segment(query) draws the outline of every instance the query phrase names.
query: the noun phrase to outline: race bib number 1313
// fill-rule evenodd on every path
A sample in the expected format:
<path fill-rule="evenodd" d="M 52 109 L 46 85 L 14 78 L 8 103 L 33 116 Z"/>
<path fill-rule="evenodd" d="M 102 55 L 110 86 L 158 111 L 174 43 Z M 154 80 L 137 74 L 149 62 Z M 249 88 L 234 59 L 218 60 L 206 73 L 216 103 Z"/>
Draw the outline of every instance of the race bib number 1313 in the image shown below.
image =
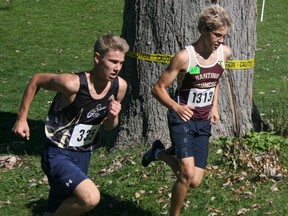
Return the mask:
<path fill-rule="evenodd" d="M 188 105 L 195 107 L 202 107 L 207 106 L 212 104 L 213 100 L 214 92 L 215 92 L 215 88 L 211 88 L 209 89 L 191 89 L 189 93 L 187 104 Z"/>

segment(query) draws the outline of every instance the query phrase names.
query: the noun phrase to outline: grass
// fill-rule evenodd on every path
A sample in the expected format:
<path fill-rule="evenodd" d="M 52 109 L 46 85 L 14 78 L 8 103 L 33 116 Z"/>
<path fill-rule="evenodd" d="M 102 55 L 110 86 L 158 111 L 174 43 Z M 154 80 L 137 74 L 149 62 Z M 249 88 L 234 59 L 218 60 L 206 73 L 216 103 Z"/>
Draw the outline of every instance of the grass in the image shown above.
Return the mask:
<path fill-rule="evenodd" d="M 254 86 L 254 99 L 258 108 L 263 115 L 263 118 L 268 121 L 272 130 L 276 130 L 287 135 L 288 121 L 287 117 L 288 113 L 286 106 L 288 99 L 287 91 L 288 85 L 288 77 L 287 73 L 288 69 L 288 65 L 286 61 L 288 57 L 288 53 L 287 50 L 288 44 L 285 38 L 288 38 L 288 19 L 285 13 L 288 8 L 288 6 L 285 0 L 277 0 L 277 3 L 273 2 L 265 2 L 265 10 L 263 22 L 258 21 L 257 26 L 257 47 L 256 56 L 255 75 L 253 84 Z M 258 3 L 258 11 L 261 12 L 262 1 Z"/>
<path fill-rule="evenodd" d="M 31 75 L 38 72 L 52 72 L 56 73 L 71 72 L 91 69 L 93 61 L 92 52 L 95 39 L 104 33 L 110 31 L 116 34 L 121 33 L 124 0 L 93 1 L 89 0 L 72 1 L 0 0 L 0 23 L 1 27 L 0 36 L 0 80 L 1 84 L 0 97 L 0 155 L 14 154 L 20 158 L 21 166 L 8 170 L 0 169 L 0 216 L 15 215 L 19 216 L 32 215 L 41 215 L 44 210 L 49 187 L 40 166 L 40 154 L 42 147 L 43 135 L 43 124 L 53 93 L 40 91 L 32 105 L 29 115 L 29 122 L 31 130 L 31 140 L 28 142 L 16 137 L 10 132 L 16 117 L 23 91 Z M 102 148 L 96 150 L 92 156 L 89 175 L 99 187 L 102 195 L 101 203 L 89 215 L 115 216 L 122 215 L 148 216 L 167 215 L 171 188 L 175 178 L 170 169 L 161 162 L 156 162 L 145 168 L 140 166 L 141 157 L 147 146 L 109 152 Z M 218 143 L 211 143 L 209 165 L 202 186 L 188 193 L 182 213 L 183 216 L 198 215 L 231 215 L 244 214 L 253 216 L 260 215 L 288 215 L 287 198 L 287 178 L 279 180 L 271 178 L 261 179 L 239 162 L 237 170 L 232 168 L 231 158 L 220 157 L 216 152 L 230 143 L 240 141 L 227 139 Z M 263 23 L 258 20 L 257 31 L 257 46 L 254 84 L 254 98 L 259 110 L 264 116 L 266 121 L 277 130 L 285 129 L 288 115 L 286 110 L 287 98 L 287 65 L 285 61 L 287 57 L 287 8 L 286 0 L 266 1 Z M 283 163 L 287 165 L 287 159 L 288 149 L 287 145 L 280 145 Z M 258 144 L 253 140 L 254 145 L 261 146 L 261 136 Z M 259 1 L 259 11 L 261 11 L 261 2 Z"/>
<path fill-rule="evenodd" d="M 165 164 L 160 162 L 151 164 L 147 169 L 140 166 L 140 159 L 145 147 L 108 153 L 103 149 L 98 149 L 93 155 L 90 168 L 89 175 L 101 190 L 102 198 L 100 205 L 87 215 L 103 215 L 107 216 L 130 215 L 166 215 L 169 203 L 169 196 L 172 182 L 176 179 Z M 286 207 L 286 201 L 287 181 L 281 181 L 276 183 L 272 181 L 258 182 L 249 176 L 245 177 L 234 182 L 229 186 L 224 186 L 230 173 L 227 166 L 216 167 L 208 169 L 206 176 L 201 187 L 188 193 L 182 215 L 190 216 L 192 211 L 194 215 L 208 215 L 214 213 L 220 215 L 235 215 L 240 211 L 244 209 L 249 209 L 248 215 L 262 215 L 266 214 L 277 215 L 283 215 L 288 214 L 288 210 Z M 46 198 L 48 194 L 48 186 L 44 179 L 44 175 L 41 170 L 38 156 L 25 155 L 21 157 L 24 165 L 6 172 L 2 172 L 0 179 L 1 183 L 0 208 L 1 215 L 19 215 L 36 215 L 42 212 L 46 202 Z M 273 184 L 280 191 L 272 192 Z M 210 163 L 215 165 L 216 158 L 211 158 Z"/>

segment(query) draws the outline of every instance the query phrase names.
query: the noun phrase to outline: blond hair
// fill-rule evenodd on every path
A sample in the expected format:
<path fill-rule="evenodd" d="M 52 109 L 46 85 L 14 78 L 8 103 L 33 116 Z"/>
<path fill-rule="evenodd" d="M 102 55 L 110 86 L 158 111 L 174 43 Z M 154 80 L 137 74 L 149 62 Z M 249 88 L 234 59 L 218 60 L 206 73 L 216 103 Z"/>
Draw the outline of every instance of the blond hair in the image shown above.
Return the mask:
<path fill-rule="evenodd" d="M 116 36 L 112 34 L 108 34 L 104 35 L 97 40 L 94 46 L 94 53 L 97 52 L 101 54 L 101 55 L 105 55 L 106 53 L 110 51 L 114 51 L 119 50 L 124 53 L 128 52 L 129 48 L 129 46 L 125 39 L 122 38 L 118 36 Z"/>
<path fill-rule="evenodd" d="M 230 27 L 231 25 L 231 20 L 229 15 L 227 11 L 222 7 L 217 4 L 212 4 L 204 9 L 200 16 L 198 20 L 198 25 L 197 27 L 199 32 L 201 32 L 203 30 L 214 30 L 224 26 Z"/>

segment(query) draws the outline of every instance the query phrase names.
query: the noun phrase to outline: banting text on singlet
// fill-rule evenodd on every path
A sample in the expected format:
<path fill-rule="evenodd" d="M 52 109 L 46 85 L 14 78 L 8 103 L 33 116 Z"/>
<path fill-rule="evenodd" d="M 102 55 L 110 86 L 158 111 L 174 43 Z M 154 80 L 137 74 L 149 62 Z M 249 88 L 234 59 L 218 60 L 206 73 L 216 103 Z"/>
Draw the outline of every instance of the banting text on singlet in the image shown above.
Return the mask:
<path fill-rule="evenodd" d="M 196 54 L 193 46 L 185 47 L 189 54 L 189 65 L 187 71 L 180 71 L 177 77 L 177 88 L 175 97 L 179 104 L 186 104 L 194 107 L 193 112 L 194 113 L 192 119 L 197 120 L 205 120 L 209 119 L 213 101 L 215 90 L 216 85 L 217 85 L 222 74 L 225 68 L 223 51 L 223 47 L 221 44 L 216 51 L 217 53 L 217 59 L 213 65 L 207 66 L 200 65 L 196 58 Z"/>

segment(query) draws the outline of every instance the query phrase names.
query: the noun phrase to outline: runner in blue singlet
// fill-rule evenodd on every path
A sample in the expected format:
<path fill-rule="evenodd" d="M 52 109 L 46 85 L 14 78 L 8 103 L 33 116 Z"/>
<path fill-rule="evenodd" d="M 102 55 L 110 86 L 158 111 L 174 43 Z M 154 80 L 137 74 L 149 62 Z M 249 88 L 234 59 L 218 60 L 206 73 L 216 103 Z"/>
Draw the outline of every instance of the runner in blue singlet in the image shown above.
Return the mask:
<path fill-rule="evenodd" d="M 121 102 L 126 92 L 127 86 L 126 81 L 118 76 L 123 64 L 126 52 L 130 48 L 125 40 L 117 36 L 106 34 L 96 41 L 94 48 L 94 66 L 92 70 L 83 72 L 76 74 L 53 74 L 43 73 L 33 75 L 25 91 L 19 111 L 17 120 L 14 125 L 12 131 L 20 136 L 29 140 L 30 135 L 30 131 L 27 120 L 28 112 L 30 106 L 35 96 L 40 88 L 57 92 L 49 111 L 46 121 L 45 127 L 45 131 L 47 138 L 47 143 L 43 153 L 41 162 L 42 168 L 48 178 L 50 189 L 46 211 L 44 215 L 80 215 L 91 210 L 99 203 L 100 197 L 100 193 L 97 187 L 92 180 L 88 178 L 87 173 L 90 160 L 91 152 L 96 141 L 99 129 L 109 130 L 117 126 L 118 122 L 118 116 L 121 110 Z"/>

